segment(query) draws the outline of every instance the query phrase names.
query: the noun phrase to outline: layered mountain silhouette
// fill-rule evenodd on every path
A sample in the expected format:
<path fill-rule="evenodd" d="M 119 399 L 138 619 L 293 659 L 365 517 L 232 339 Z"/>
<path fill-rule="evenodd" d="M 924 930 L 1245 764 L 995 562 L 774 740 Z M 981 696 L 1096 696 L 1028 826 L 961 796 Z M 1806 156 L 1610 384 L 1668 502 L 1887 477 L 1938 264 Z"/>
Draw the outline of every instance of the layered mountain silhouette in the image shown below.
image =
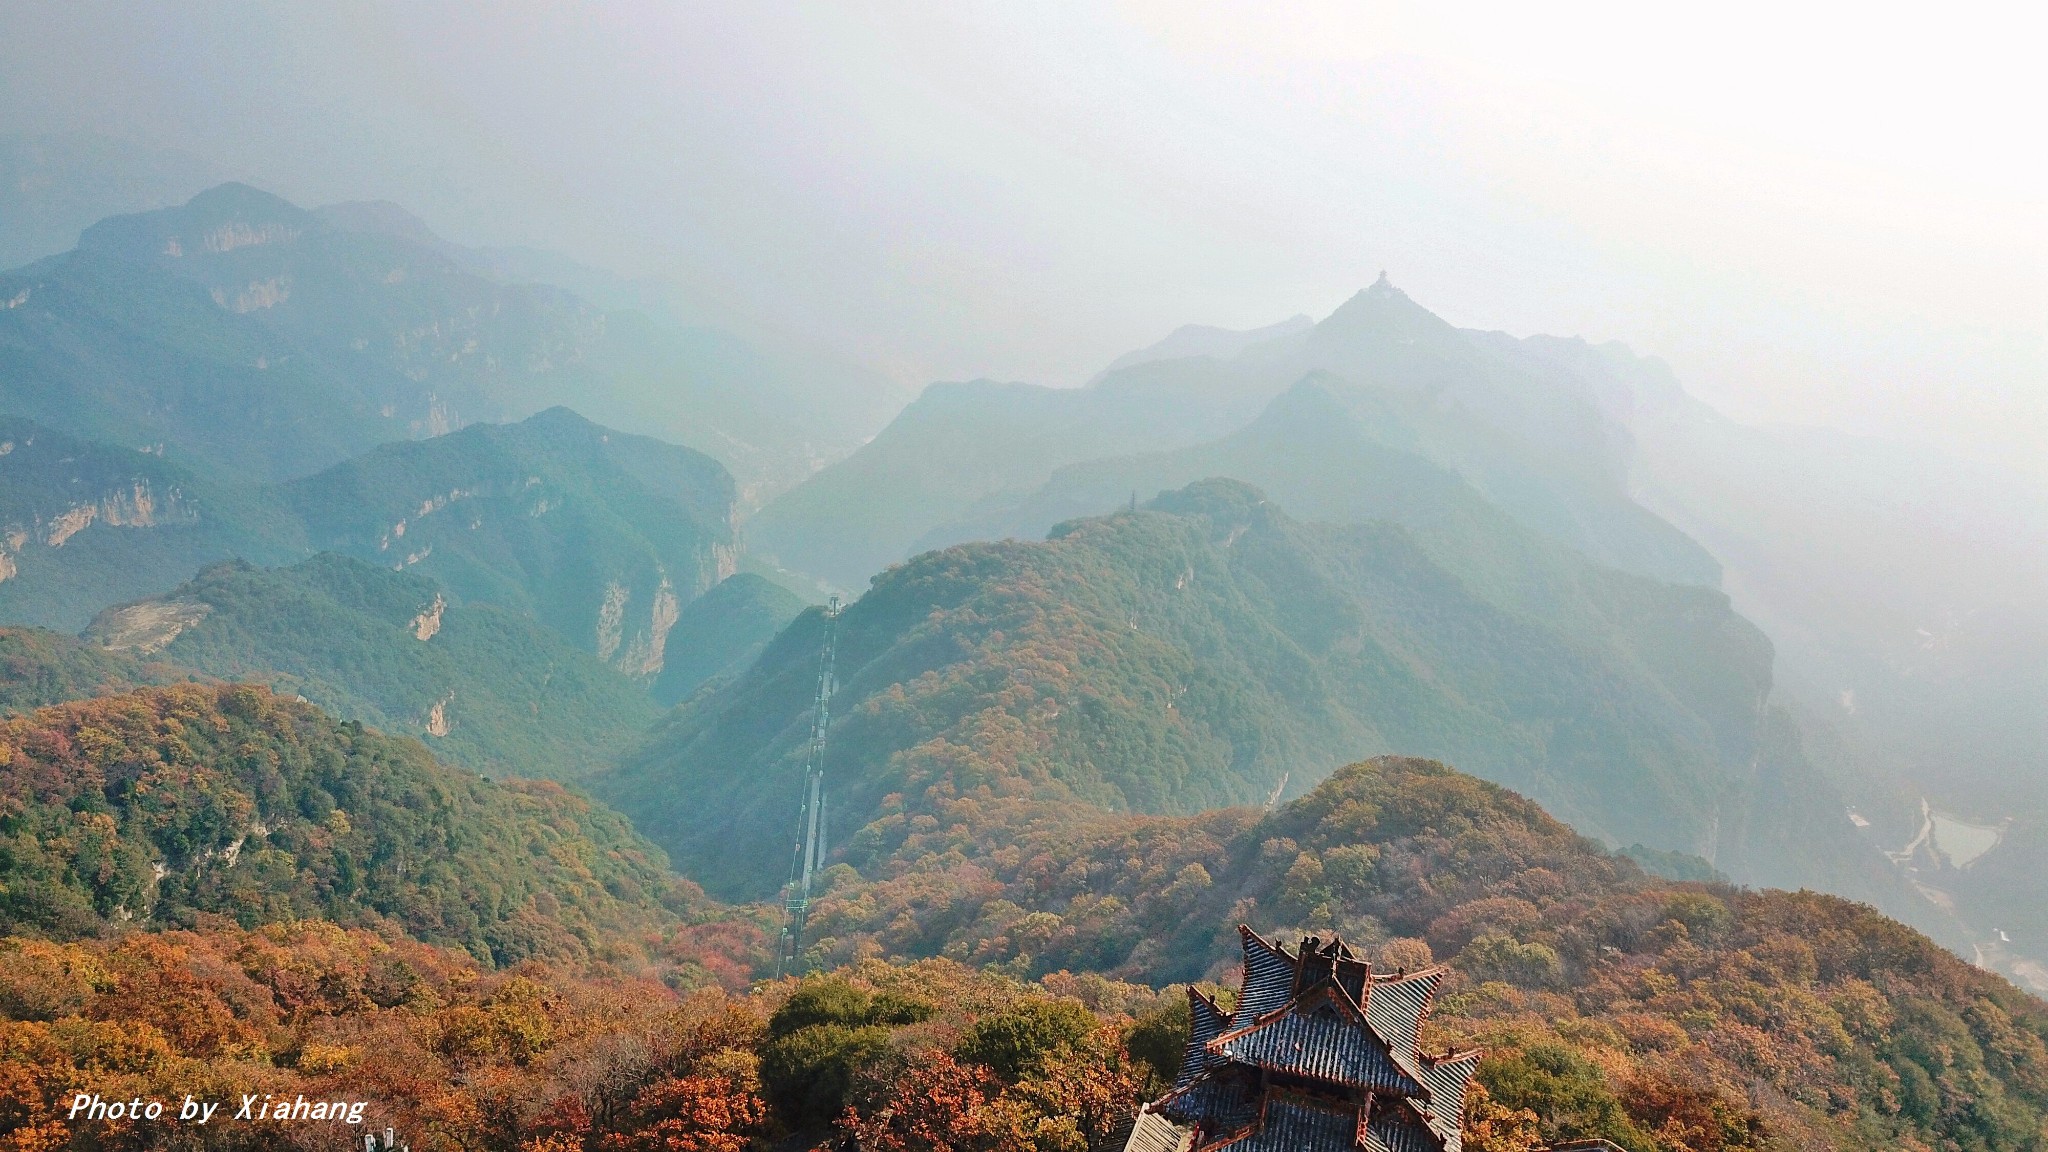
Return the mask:
<path fill-rule="evenodd" d="M 2046 928 L 2009 895 L 2048 818 L 2037 737 L 2048 732 L 2048 627 L 2036 586 L 2048 560 L 2021 525 L 2048 525 L 2048 513 L 2019 480 L 1908 448 L 1801 429 L 1744 427 L 1687 395 L 1667 366 L 1615 344 L 1456 330 L 1381 280 L 1320 321 L 1236 333 L 1192 327 L 1122 358 L 1084 389 L 1058 390 L 984 383 L 934 386 L 873 442 L 773 503 L 750 524 L 751 539 L 785 563 L 850 589 L 922 551 L 975 540 L 1037 539 L 1062 521 L 1134 506 L 1205 476 L 1242 478 L 1303 519 L 1345 524 L 1397 523 L 1476 595 L 1510 610 L 1547 613 L 1562 553 L 1667 582 L 1720 588 L 1777 643 L 1769 705 L 1789 747 L 1838 791 L 1829 840 L 1854 826 L 1858 860 L 1889 851 L 1912 894 L 1886 907 L 1908 916 L 1966 915 L 1977 943 L 2004 954 L 2011 924 L 2024 924 L 2037 954 Z M 1994 855 L 1972 863 L 1967 843 L 1951 854 L 1921 815 L 1925 806 L 1951 815 L 1951 836 L 1997 837 Z"/>
<path fill-rule="evenodd" d="M 74 250 L 0 276 L 0 409 L 82 437 L 131 448 L 149 447 L 200 471 L 272 482 L 302 476 L 389 441 L 440 434 L 473 422 L 515 420 L 559 403 L 699 449 L 727 464 L 751 492 L 788 484 L 858 441 L 870 402 L 806 365 L 783 364 L 716 330 L 689 328 L 633 311 L 606 311 L 556 287 L 493 279 L 502 261 L 448 244 L 393 205 L 353 205 L 310 211 L 245 185 L 225 184 L 178 207 L 104 220 L 85 230 Z"/>
<path fill-rule="evenodd" d="M 1903 904 L 1902 885 L 1840 818 L 1840 802 L 1803 757 L 1788 720 L 1770 708 L 1770 644 L 1717 593 L 1602 569 L 1497 515 L 1481 512 L 1463 534 L 1413 532 L 1396 524 L 1303 525 L 1245 483 L 1211 479 L 1159 497 L 1140 510 L 1061 524 L 1044 543 L 963 544 L 890 569 L 837 621 L 839 688 L 830 764 L 835 828 L 851 847 L 897 798 L 931 791 L 1065 797 L 1109 811 L 1168 812 L 1272 801 L 1305 790 L 1339 764 L 1390 748 L 1441 757 L 1538 798 L 1588 834 L 1709 857 L 1739 879 L 1818 884 Z M 591 784 L 705 884 L 727 895 L 766 895 L 779 872 L 800 779 L 823 618 L 800 616 L 744 676 L 694 698 L 617 770 Z M 1440 489 L 1457 493 L 1458 479 L 1438 473 Z"/>
<path fill-rule="evenodd" d="M 1517 522 L 1610 566 L 1667 580 L 1713 585 L 1719 568 L 1704 549 L 1633 501 L 1625 488 L 1632 441 L 1587 382 L 1505 340 L 1453 328 L 1382 279 L 1314 326 L 1279 325 L 1278 334 L 1231 352 L 1142 361 L 1106 374 L 1082 390 L 1060 390 L 985 383 L 935 386 L 872 442 L 763 509 L 752 530 L 759 545 L 787 565 L 851 587 L 927 542 L 964 535 L 1048 482 L 1057 469 L 1091 460 L 1192 447 L 1240 430 L 1274 399 L 1310 376 L 1343 405 L 1371 442 L 1424 458 L 1458 476 Z"/>
<path fill-rule="evenodd" d="M 225 178 L 217 166 L 197 156 L 172 149 L 146 146 L 92 132 L 0 135 L 0 268 L 9 268 L 71 249 L 83 229 L 108 216 L 166 207 L 179 203 Z"/>
<path fill-rule="evenodd" d="M 729 892 L 778 871 L 748 853 L 784 838 L 818 627 L 797 596 L 742 567 L 744 543 L 799 574 L 866 595 L 847 614 L 841 834 L 868 826 L 910 780 L 994 780 L 1124 814 L 1286 800 L 1336 764 L 1381 751 L 1436 755 L 1534 796 L 1584 831 L 1690 874 L 1823 887 L 1873 901 L 1954 943 L 2041 956 L 2026 878 L 2048 842 L 2048 798 L 2036 752 L 2048 722 L 2038 546 L 2004 529 L 2048 516 L 1997 475 L 1847 438 L 1735 425 L 1686 395 L 1665 367 L 1617 346 L 1455 329 L 1382 279 L 1327 316 L 1241 332 L 1190 325 L 1073 390 L 984 381 L 935 385 L 864 446 L 879 400 L 855 402 L 837 369 L 660 317 L 658 293 L 538 251 L 466 249 L 390 203 L 303 208 L 243 185 L 221 185 L 183 204 L 92 224 L 71 250 L 0 276 L 0 622 L 89 632 L 112 653 L 22 631 L 9 642 L 58 670 L 9 690 L 16 705 L 185 677 L 255 678 L 489 770 L 581 776 L 632 743 L 660 706 L 682 709 L 598 785 Z M 1991 513 L 1973 493 L 2012 491 Z"/>
<path fill-rule="evenodd" d="M 458 601 L 499 604 L 528 613 L 632 676 L 651 677 L 663 670 L 667 635 L 685 604 L 737 570 L 734 482 L 718 463 L 685 448 L 605 429 L 565 409 L 551 409 L 516 425 L 476 425 L 436 439 L 390 444 L 324 472 L 284 486 L 280 493 L 314 547 L 433 577 Z"/>
<path fill-rule="evenodd" d="M 305 555 L 304 533 L 287 508 L 259 486 L 204 476 L 154 453 L 84 440 L 18 417 L 0 416 L 0 620 L 76 631 L 104 606 L 165 591 L 209 563 L 236 556 L 258 563 L 280 563 Z"/>
<path fill-rule="evenodd" d="M 562 408 L 510 425 L 478 425 L 428 440 L 394 444 L 288 485 L 253 485 L 203 478 L 153 455 L 89 444 L 18 420 L 0 428 L 0 503 L 6 535 L 0 538 L 0 609 L 10 621 L 77 630 L 107 606 L 164 594 L 207 565 L 230 559 L 270 566 L 333 551 L 385 569 L 429 577 L 452 603 L 496 605 L 528 616 L 630 677 L 650 682 L 664 670 L 668 634 L 689 602 L 737 570 L 734 482 L 719 464 L 691 450 L 602 428 Z M 773 629 L 764 622 L 747 634 L 755 644 Z"/>

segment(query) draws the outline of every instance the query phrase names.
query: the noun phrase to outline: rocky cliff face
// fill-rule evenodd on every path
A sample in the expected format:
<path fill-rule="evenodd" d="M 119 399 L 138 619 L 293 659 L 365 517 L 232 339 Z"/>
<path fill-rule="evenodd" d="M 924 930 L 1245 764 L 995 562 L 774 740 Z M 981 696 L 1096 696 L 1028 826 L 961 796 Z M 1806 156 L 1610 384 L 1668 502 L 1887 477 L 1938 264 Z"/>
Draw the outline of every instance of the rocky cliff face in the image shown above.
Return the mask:
<path fill-rule="evenodd" d="M 194 524 L 200 519 L 197 508 L 185 500 L 181 486 L 145 455 L 98 451 L 20 421 L 0 421 L 0 581 L 18 575 L 17 559 L 28 547 L 59 548 L 90 527 L 148 529 L 170 524 Z"/>
<path fill-rule="evenodd" d="M 236 554 L 271 563 L 296 554 L 296 531 L 263 511 L 266 501 L 259 493 L 229 491 L 163 458 L 154 448 L 139 450 L 82 440 L 16 417 L 0 417 L 0 619 L 75 631 L 103 606 L 161 593 L 205 564 Z"/>
<path fill-rule="evenodd" d="M 739 555 L 734 481 L 716 462 L 686 449 L 611 431 L 558 408 L 515 425 L 476 426 L 430 441 L 389 445 L 364 458 L 287 486 L 287 498 L 309 529 L 313 544 L 386 567 L 419 572 L 442 584 L 456 602 L 492 603 L 528 612 L 629 677 L 657 677 L 667 661 L 667 638 L 683 607 L 736 568 Z"/>

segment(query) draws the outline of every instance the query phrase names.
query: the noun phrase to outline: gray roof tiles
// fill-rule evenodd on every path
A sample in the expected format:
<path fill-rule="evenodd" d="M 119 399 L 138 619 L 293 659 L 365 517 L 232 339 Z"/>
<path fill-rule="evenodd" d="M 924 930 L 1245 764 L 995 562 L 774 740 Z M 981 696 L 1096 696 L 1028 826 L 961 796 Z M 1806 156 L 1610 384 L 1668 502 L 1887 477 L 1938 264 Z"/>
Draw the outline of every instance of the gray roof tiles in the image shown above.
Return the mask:
<path fill-rule="evenodd" d="M 1200 1076 L 1209 1066 L 1210 1057 L 1206 1047 L 1209 1042 L 1228 1029 L 1230 1018 L 1221 1012 L 1210 999 L 1191 986 L 1188 990 L 1191 1014 L 1191 1030 L 1180 1070 L 1175 1082 L 1175 1088 L 1184 1086 Z"/>
<path fill-rule="evenodd" d="M 1235 1010 L 1227 1015 L 1202 993 L 1190 988 L 1191 1036 L 1175 1088 L 1150 1108 L 1167 1122 L 1188 1127 L 1191 1147 L 1201 1152 L 1227 1147 L 1234 1152 L 1460 1152 L 1464 1092 L 1478 1061 L 1477 1052 L 1432 1061 L 1419 1052 L 1420 1032 L 1445 971 L 1442 967 L 1392 976 L 1378 975 L 1340 940 L 1306 938 L 1298 955 L 1240 925 L 1244 955 L 1243 981 Z M 1267 1085 L 1268 1074 L 1284 1076 L 1295 1088 Z M 1360 1125 L 1361 1107 L 1370 1110 L 1370 1123 Z M 1130 1152 L 1166 1152 L 1148 1147 Z"/>
<path fill-rule="evenodd" d="M 1238 1024 L 1247 1023 L 1285 1005 L 1293 994 L 1296 972 L 1293 960 L 1279 947 L 1269 943 L 1246 928 L 1240 927 L 1244 949 L 1244 974 L 1242 988 L 1232 1020 Z"/>
<path fill-rule="evenodd" d="M 1390 979 L 1378 976 L 1370 984 L 1365 1005 L 1369 1022 L 1390 1046 L 1405 1053 L 1419 1054 L 1419 1034 L 1422 1022 L 1429 1012 L 1436 989 L 1444 974 L 1444 968 L 1430 968 L 1414 974 Z"/>
<path fill-rule="evenodd" d="M 1261 1124 L 1244 1137 L 1220 1146 L 1234 1152 L 1357 1152 L 1359 1133 L 1357 1107 L 1343 1108 L 1327 1106 L 1301 1098 L 1275 1093 L 1268 1098 Z"/>
<path fill-rule="evenodd" d="M 1324 990 L 1303 996 L 1286 1012 L 1213 1040 L 1208 1047 L 1213 1056 L 1274 1071 L 1300 1075 L 1348 1086 L 1409 1096 L 1421 1094 L 1425 1087 L 1397 1063 L 1387 1046 L 1327 985 Z"/>
<path fill-rule="evenodd" d="M 1461 1138 L 1454 1137 L 1451 1142 L 1441 1142 L 1429 1127 L 1417 1122 L 1417 1118 L 1404 1107 L 1390 1107 L 1376 1110 L 1360 1143 L 1366 1152 L 1460 1152 Z"/>

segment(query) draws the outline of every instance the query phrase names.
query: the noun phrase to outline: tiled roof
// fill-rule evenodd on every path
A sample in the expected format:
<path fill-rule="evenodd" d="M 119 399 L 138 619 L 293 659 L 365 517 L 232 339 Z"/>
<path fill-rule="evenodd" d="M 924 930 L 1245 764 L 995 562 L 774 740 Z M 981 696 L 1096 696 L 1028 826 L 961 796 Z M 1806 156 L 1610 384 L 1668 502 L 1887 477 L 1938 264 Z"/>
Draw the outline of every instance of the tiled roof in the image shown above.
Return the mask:
<path fill-rule="evenodd" d="M 1293 995 L 1296 971 L 1293 959 L 1281 948 L 1266 941 L 1248 928 L 1240 926 L 1244 955 L 1244 978 L 1236 1009 L 1232 1017 L 1233 1023 L 1240 1026 L 1283 1006 Z"/>
<path fill-rule="evenodd" d="M 1359 1129 L 1357 1108 L 1328 1105 L 1275 1092 L 1267 1101 L 1262 1123 L 1252 1132 L 1223 1146 L 1231 1152 L 1357 1152 Z"/>
<path fill-rule="evenodd" d="M 1169 1147 L 1143 1147 L 1136 1127 L 1124 1152 L 1399 1152 L 1461 1152 L 1463 1095 L 1478 1062 L 1477 1052 L 1435 1061 L 1421 1057 L 1418 1040 L 1445 969 L 1433 968 L 1396 977 L 1381 976 L 1339 939 L 1305 938 L 1296 954 L 1240 925 L 1245 974 L 1235 1010 L 1226 1016 L 1208 997 L 1190 988 L 1191 1036 L 1175 1088 L 1149 1109 L 1158 1121 L 1147 1131 L 1158 1143 L 1185 1131 L 1187 1142 Z M 1361 1126 L 1360 1105 L 1345 1100 L 1370 1101 L 1370 1122 Z M 1277 1083 L 1268 1083 L 1266 1073 L 1281 1074 Z"/>
<path fill-rule="evenodd" d="M 1175 1084 L 1176 1089 L 1190 1083 L 1208 1069 L 1210 1059 L 1206 1045 L 1229 1028 L 1229 1020 L 1211 1000 L 1191 985 L 1187 990 L 1191 1014 L 1191 1032 Z"/>
<path fill-rule="evenodd" d="M 1390 1047 L 1406 1054 L 1418 1054 L 1420 1026 L 1431 1006 L 1435 991 L 1445 972 L 1443 968 L 1429 968 L 1407 976 L 1391 979 L 1375 978 L 1369 986 L 1365 1005 L 1369 1022 Z"/>
<path fill-rule="evenodd" d="M 1450 1142 L 1442 1142 L 1404 1105 L 1376 1109 L 1366 1129 L 1362 1143 L 1366 1152 L 1460 1152 L 1461 1138 L 1454 1136 Z"/>
<path fill-rule="evenodd" d="M 1343 1001 L 1335 989 L 1327 985 L 1297 1001 L 1288 1011 L 1225 1034 L 1209 1044 L 1211 1055 L 1268 1069 L 1326 1080 L 1350 1086 L 1410 1096 L 1423 1092 L 1423 1086 L 1401 1066 L 1385 1045 Z"/>
<path fill-rule="evenodd" d="M 1297 974 L 1293 990 L 1298 994 L 1322 980 L 1332 980 L 1347 991 L 1355 1002 L 1364 1003 L 1366 985 L 1371 977 L 1370 964 L 1356 954 L 1340 937 L 1334 936 L 1326 940 L 1311 936 L 1302 939 L 1293 958 Z"/>
<path fill-rule="evenodd" d="M 1259 1088 L 1242 1070 L 1221 1069 L 1167 1095 L 1152 1106 L 1175 1123 L 1190 1126 L 1200 1125 L 1208 1133 L 1236 1131 L 1256 1121 L 1259 1110 Z"/>
<path fill-rule="evenodd" d="M 1149 1108 L 1139 1113 L 1128 1137 L 1123 1146 L 1124 1152 L 1178 1152 L 1187 1146 L 1192 1133 Z"/>
<path fill-rule="evenodd" d="M 1446 1140 L 1448 1148 L 1456 1149 L 1458 1134 L 1461 1130 L 1465 1090 L 1480 1060 L 1479 1052 L 1468 1052 L 1439 1061 L 1422 1061 L 1420 1068 L 1424 1085 L 1428 1090 L 1428 1099 L 1416 1102 L 1432 1131 Z"/>

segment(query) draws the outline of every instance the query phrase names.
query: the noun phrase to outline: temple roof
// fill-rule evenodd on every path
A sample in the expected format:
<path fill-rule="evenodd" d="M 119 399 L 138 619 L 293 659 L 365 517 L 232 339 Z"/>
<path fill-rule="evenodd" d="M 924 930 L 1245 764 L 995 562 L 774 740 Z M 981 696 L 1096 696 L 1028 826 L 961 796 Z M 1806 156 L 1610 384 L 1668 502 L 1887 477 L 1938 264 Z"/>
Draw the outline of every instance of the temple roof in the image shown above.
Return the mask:
<path fill-rule="evenodd" d="M 1433 1005 L 1434 993 L 1444 974 L 1444 968 L 1431 967 L 1410 975 L 1405 974 L 1393 978 L 1379 977 L 1372 980 L 1365 1003 L 1368 1018 L 1374 1029 L 1394 1050 L 1419 1054 L 1419 1036 L 1421 1025 Z"/>
<path fill-rule="evenodd" d="M 1229 1149 L 1233 1152 L 1357 1152 L 1360 1134 L 1358 1107 L 1335 1106 L 1289 1094 L 1275 1092 L 1268 1097 L 1260 1123 L 1234 1139 L 1208 1147 Z"/>
<path fill-rule="evenodd" d="M 1294 952 L 1241 926 L 1244 977 L 1235 1009 L 1227 1014 L 1201 992 L 1190 987 L 1191 1031 L 1176 1087 L 1147 1110 L 1191 1129 L 1189 1147 L 1204 1152 L 1224 1147 L 1243 1152 L 1340 1152 L 1459 1152 L 1464 1093 L 1478 1061 L 1477 1052 L 1431 1059 L 1419 1050 L 1419 1035 L 1446 969 L 1379 975 L 1340 939 L 1305 938 Z"/>
<path fill-rule="evenodd" d="M 1294 993 L 1297 972 L 1294 959 L 1278 946 L 1268 942 L 1245 926 L 1239 926 L 1243 946 L 1243 979 L 1233 1019 L 1249 1021 L 1282 1007 Z"/>
<path fill-rule="evenodd" d="M 1124 1152 L 1181 1152 L 1189 1142 L 1190 1133 L 1156 1111 L 1149 1108 L 1141 1110 L 1124 1145 Z"/>
<path fill-rule="evenodd" d="M 1345 1086 L 1408 1096 L 1421 1095 L 1426 1089 L 1409 1060 L 1398 1058 L 1368 1025 L 1363 1014 L 1338 988 L 1324 982 L 1264 1018 L 1224 1034 L 1209 1043 L 1210 1056 Z"/>
<path fill-rule="evenodd" d="M 1462 1145 L 1461 1135 L 1454 1133 L 1450 1141 L 1443 1140 L 1406 1107 L 1391 1107 L 1376 1110 L 1359 1143 L 1365 1152 L 1458 1152 Z"/>
<path fill-rule="evenodd" d="M 1243 948 L 1243 982 L 1236 1009 L 1230 1016 L 1230 1027 L 1241 1027 L 1272 1012 L 1324 981 L 1342 988 L 1353 1002 L 1364 1009 L 1373 1031 L 1397 1054 L 1419 1056 L 1419 1033 L 1446 969 L 1436 965 L 1411 973 L 1377 974 L 1339 938 L 1305 938 L 1295 954 L 1241 925 L 1239 929 Z"/>
<path fill-rule="evenodd" d="M 1191 1014 L 1191 1028 L 1180 1071 L 1175 1083 L 1176 1087 L 1186 1085 L 1202 1074 L 1209 1065 L 1208 1043 L 1228 1029 L 1230 1017 L 1222 1012 L 1210 998 L 1191 986 L 1188 990 Z"/>
<path fill-rule="evenodd" d="M 1260 1112 L 1260 1091 L 1256 1081 L 1241 1075 L 1222 1074 L 1206 1076 L 1187 1086 L 1169 1093 L 1149 1107 L 1178 1123 L 1201 1126 L 1211 1133 L 1232 1131 L 1255 1122 Z"/>
<path fill-rule="evenodd" d="M 1478 1065 L 1481 1053 L 1473 1051 L 1437 1059 L 1420 1061 L 1420 1068 L 1424 1085 L 1428 1090 L 1428 1096 L 1415 1102 L 1430 1129 L 1447 1142 L 1446 1147 L 1454 1150 L 1458 1147 L 1457 1138 L 1462 1128 L 1463 1103 L 1466 1089 Z"/>

